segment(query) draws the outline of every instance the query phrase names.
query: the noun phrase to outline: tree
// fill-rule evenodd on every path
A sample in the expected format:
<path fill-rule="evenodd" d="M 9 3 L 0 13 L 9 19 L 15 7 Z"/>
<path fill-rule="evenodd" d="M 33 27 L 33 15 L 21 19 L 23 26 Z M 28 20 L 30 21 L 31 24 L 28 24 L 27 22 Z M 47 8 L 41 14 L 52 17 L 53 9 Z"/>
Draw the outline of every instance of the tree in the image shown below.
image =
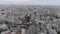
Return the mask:
<path fill-rule="evenodd" d="M 5 21 L 5 24 L 8 24 L 8 21 Z"/>
<path fill-rule="evenodd" d="M 0 29 L 0 33 L 1 34 L 1 32 L 4 30 Z"/>

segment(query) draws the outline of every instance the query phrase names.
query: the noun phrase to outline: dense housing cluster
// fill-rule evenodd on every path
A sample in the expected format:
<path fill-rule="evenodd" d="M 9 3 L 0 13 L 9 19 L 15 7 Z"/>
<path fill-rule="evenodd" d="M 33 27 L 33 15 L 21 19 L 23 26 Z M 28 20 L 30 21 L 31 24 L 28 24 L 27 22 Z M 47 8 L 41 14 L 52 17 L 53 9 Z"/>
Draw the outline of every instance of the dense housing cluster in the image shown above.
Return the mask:
<path fill-rule="evenodd" d="M 57 8 L 58 7 L 48 6 L 35 6 L 31 5 L 33 6 L 1 6 L 0 9 L 0 33 L 3 34 L 58 34 L 60 31 L 60 22 L 59 9 L 60 11 L 59 7 Z"/>

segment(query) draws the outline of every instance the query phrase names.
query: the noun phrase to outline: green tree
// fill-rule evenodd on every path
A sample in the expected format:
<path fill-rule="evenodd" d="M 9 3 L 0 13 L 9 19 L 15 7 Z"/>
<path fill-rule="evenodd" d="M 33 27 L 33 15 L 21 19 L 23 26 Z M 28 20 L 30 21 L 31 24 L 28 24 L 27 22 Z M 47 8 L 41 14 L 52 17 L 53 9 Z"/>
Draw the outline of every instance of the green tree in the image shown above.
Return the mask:
<path fill-rule="evenodd" d="M 1 34 L 2 30 L 1 28 L 0 30 L 0 34 Z"/>

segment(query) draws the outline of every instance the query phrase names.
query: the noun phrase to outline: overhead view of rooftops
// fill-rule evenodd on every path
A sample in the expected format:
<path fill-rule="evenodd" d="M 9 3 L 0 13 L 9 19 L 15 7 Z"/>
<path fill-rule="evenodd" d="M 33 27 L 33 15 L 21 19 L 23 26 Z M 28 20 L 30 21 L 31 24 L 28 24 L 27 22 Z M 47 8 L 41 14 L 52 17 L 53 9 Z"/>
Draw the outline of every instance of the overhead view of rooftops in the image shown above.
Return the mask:
<path fill-rule="evenodd" d="M 60 1 L 60 0 L 0 0 L 0 34 L 60 34 L 60 3 L 59 5 Z"/>

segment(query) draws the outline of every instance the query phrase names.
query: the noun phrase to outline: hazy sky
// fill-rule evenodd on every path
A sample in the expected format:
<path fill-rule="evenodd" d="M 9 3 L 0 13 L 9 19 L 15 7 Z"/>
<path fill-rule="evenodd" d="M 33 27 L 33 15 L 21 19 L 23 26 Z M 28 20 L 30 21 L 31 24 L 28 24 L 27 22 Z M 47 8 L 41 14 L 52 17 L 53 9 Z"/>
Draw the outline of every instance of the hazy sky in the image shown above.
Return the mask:
<path fill-rule="evenodd" d="M 0 4 L 15 4 L 20 5 L 21 4 L 25 4 L 30 5 L 28 4 L 40 5 L 60 5 L 60 0 L 0 0 Z"/>

